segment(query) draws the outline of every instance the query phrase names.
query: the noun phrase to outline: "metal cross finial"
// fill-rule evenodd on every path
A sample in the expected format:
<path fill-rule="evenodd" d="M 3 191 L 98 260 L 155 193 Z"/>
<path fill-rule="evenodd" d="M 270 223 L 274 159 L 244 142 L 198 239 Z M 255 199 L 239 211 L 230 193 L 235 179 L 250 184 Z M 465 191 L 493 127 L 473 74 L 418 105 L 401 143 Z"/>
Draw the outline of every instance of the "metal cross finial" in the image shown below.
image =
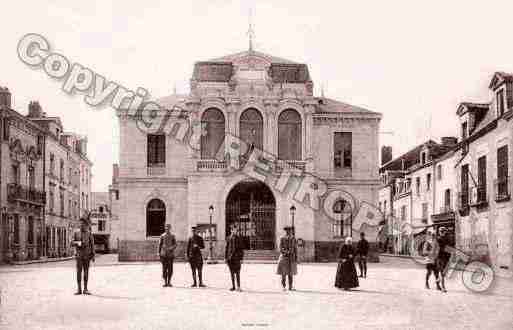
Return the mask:
<path fill-rule="evenodd" d="M 249 38 L 249 51 L 252 52 L 253 50 L 253 41 L 255 34 L 253 29 L 252 20 L 252 11 L 250 8 L 249 15 L 249 27 L 247 33 L 247 34 Z"/>

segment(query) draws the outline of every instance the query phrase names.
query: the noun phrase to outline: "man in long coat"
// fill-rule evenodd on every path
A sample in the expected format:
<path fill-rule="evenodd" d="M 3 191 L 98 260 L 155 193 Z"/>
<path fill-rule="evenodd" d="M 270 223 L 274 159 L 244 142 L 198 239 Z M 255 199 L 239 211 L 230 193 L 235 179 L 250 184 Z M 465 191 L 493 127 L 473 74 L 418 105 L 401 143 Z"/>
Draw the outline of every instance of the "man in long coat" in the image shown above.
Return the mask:
<path fill-rule="evenodd" d="M 193 235 L 189 238 L 187 248 L 187 257 L 189 261 L 191 267 L 193 279 L 193 283 L 190 287 L 197 287 L 196 274 L 198 274 L 199 283 L 199 287 L 206 287 L 203 283 L 202 276 L 203 259 L 201 250 L 204 249 L 204 242 L 202 237 L 198 235 L 196 227 L 192 227 Z"/>
<path fill-rule="evenodd" d="M 238 229 L 234 224 L 231 229 L 231 233 L 230 237 L 226 240 L 225 256 L 225 260 L 229 268 L 231 276 L 232 286 L 231 291 L 236 291 L 235 280 L 236 279 L 237 286 L 237 290 L 241 292 L 240 283 L 240 276 L 241 264 L 244 254 L 244 246 L 241 238 L 238 234 Z"/>
<path fill-rule="evenodd" d="M 166 231 L 161 235 L 159 243 L 159 248 L 158 252 L 162 263 L 163 271 L 164 287 L 172 287 L 171 280 L 173 273 L 174 252 L 177 246 L 175 236 L 171 232 L 171 225 L 166 223 Z"/>
<path fill-rule="evenodd" d="M 74 294 L 77 295 L 84 294 L 89 295 L 88 286 L 88 278 L 90 261 L 95 261 L 94 240 L 90 228 L 89 216 L 85 216 L 80 219 L 81 223 L 80 231 L 74 233 L 74 239 L 72 243 L 76 249 L 76 272 L 78 291 Z M 82 275 L 83 273 L 84 286 L 84 290 L 82 291 Z"/>
<path fill-rule="evenodd" d="M 278 263 L 277 272 L 278 275 L 281 275 L 281 280 L 282 286 L 284 291 L 286 291 L 286 279 L 288 276 L 288 286 L 291 291 L 295 290 L 293 286 L 293 276 L 297 274 L 297 242 L 293 234 L 293 227 L 288 226 L 284 227 L 286 235 L 280 238 L 280 255 Z"/>

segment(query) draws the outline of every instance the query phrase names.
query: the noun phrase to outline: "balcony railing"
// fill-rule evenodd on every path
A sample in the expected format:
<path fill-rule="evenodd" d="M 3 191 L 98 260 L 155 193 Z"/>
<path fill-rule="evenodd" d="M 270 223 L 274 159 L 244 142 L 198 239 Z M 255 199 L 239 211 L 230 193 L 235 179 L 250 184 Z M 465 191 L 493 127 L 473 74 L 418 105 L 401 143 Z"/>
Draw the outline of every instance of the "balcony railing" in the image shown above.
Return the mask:
<path fill-rule="evenodd" d="M 41 191 L 14 183 L 7 184 L 7 196 L 10 201 L 18 200 L 31 203 L 40 205 L 44 205 L 46 200 L 46 196 L 44 191 Z"/>
<path fill-rule="evenodd" d="M 150 176 L 158 176 L 165 175 L 166 173 L 166 168 L 165 164 L 149 164 L 147 168 L 147 175 Z"/>
<path fill-rule="evenodd" d="M 494 198 L 496 202 L 508 201 L 510 198 L 509 177 L 505 177 L 499 178 L 494 180 Z"/>
<path fill-rule="evenodd" d="M 226 161 L 220 161 L 216 159 L 204 159 L 202 160 L 198 160 L 197 163 L 197 171 L 204 172 L 224 171 L 227 167 L 227 165 Z"/>

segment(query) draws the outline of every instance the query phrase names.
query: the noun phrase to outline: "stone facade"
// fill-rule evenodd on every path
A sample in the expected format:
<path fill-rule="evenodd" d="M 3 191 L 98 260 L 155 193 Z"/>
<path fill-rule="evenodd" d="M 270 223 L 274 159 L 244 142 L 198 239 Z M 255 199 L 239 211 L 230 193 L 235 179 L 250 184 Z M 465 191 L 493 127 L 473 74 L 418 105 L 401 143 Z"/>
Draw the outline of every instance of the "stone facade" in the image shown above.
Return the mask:
<path fill-rule="evenodd" d="M 45 159 L 45 170 L 44 175 L 46 195 L 45 226 L 45 232 L 43 244 L 45 249 L 44 255 L 48 257 L 60 257 L 73 255 L 74 249 L 71 245 L 72 233 L 79 225 L 79 217 L 90 209 L 91 183 L 91 170 L 92 164 L 88 159 L 86 153 L 87 139 L 71 132 L 65 132 L 60 118 L 47 116 L 38 102 L 30 102 L 27 118 L 44 129 L 46 137 L 44 153 Z"/>
<path fill-rule="evenodd" d="M 379 182 L 378 175 L 378 133 L 381 114 L 323 97 L 314 97 L 307 66 L 253 51 L 248 51 L 196 64 L 191 83 L 191 92 L 187 95 L 173 95 L 157 100 L 162 108 L 151 113 L 152 120 L 160 123 L 178 106 L 183 120 L 175 129 L 169 128 L 165 138 L 165 153 L 158 166 L 150 165 L 149 129 L 141 129 L 141 121 L 129 110 L 118 111 L 120 130 L 120 157 L 119 170 L 111 188 L 116 215 L 119 219 L 119 260 L 156 260 L 158 235 L 150 235 L 148 224 L 150 202 L 157 200 L 163 203 L 157 214 L 165 214 L 165 223 L 170 223 L 179 242 L 178 257 L 183 257 L 183 248 L 193 225 L 200 225 L 207 229 L 212 220 L 214 235 L 213 241 L 215 257 L 222 257 L 227 229 L 227 222 L 234 217 L 234 205 L 230 201 L 230 192 L 240 189 L 256 196 L 248 214 L 236 213 L 236 218 L 250 227 L 270 225 L 267 246 L 276 251 L 283 227 L 294 221 L 296 236 L 303 241 L 299 258 L 308 261 L 327 259 L 324 246 L 339 244 L 339 234 L 334 231 L 333 221 L 323 211 L 310 207 L 310 199 L 298 200 L 297 191 L 309 182 L 295 176 L 298 172 L 307 171 L 306 179 L 318 177 L 329 191 L 343 190 L 336 200 L 351 199 L 348 213 L 354 221 L 363 221 L 368 212 L 358 211 L 376 205 Z M 229 166 L 232 160 L 240 165 L 247 157 L 227 160 L 205 156 L 211 129 L 194 143 L 193 138 L 201 126 L 191 126 L 192 139 L 182 139 L 180 130 L 191 123 L 203 121 L 212 109 L 220 112 L 222 130 L 225 152 L 230 148 L 229 138 L 238 137 L 262 150 L 271 161 L 266 175 L 252 175 L 251 161 L 240 167 Z M 343 133 L 350 146 L 345 145 L 343 159 L 334 160 L 337 133 Z M 285 115 L 297 114 L 298 122 L 292 122 L 295 128 L 289 130 L 296 138 L 287 140 L 282 133 L 290 122 L 283 124 Z M 263 189 L 252 191 L 257 182 L 264 182 L 267 191 L 272 197 L 261 205 Z M 285 188 L 280 185 L 280 178 L 292 173 Z M 243 122 L 249 108 L 257 118 Z M 254 233 L 247 236 L 254 246 L 261 246 L 253 238 Z M 143 111 L 142 118 L 151 118 L 149 112 Z M 370 239 L 375 240 L 376 233 L 369 230 Z M 294 152 L 296 156 L 292 160 L 285 156 Z M 295 214 L 291 215 L 291 205 L 296 207 Z M 284 146 L 291 146 L 294 150 L 284 150 Z M 248 125 L 257 129 L 247 130 Z"/>
<path fill-rule="evenodd" d="M 45 203 L 45 198 L 43 176 L 43 164 L 44 132 L 40 127 L 10 108 L 10 94 L 7 89 L 0 88 L 1 98 L 3 102 L 0 106 L 0 212 L 0 263 L 25 260 L 36 259 L 43 255 L 43 244 L 44 216 L 43 211 Z"/>

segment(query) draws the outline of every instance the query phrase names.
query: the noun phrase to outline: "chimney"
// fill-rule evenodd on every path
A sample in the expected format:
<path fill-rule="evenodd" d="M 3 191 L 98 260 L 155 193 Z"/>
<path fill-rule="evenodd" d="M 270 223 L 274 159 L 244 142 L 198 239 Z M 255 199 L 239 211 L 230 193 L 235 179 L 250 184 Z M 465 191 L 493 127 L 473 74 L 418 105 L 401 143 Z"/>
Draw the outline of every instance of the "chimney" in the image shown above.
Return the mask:
<path fill-rule="evenodd" d="M 392 147 L 390 146 L 382 146 L 381 151 L 381 165 L 383 165 L 391 160 L 392 160 Z"/>
<path fill-rule="evenodd" d="M 8 88 L 6 86 L 5 88 L 1 87 L 0 88 L 0 107 L 12 108 L 11 107 L 11 94 Z"/>
<path fill-rule="evenodd" d="M 29 110 L 28 117 L 33 118 L 38 118 L 42 117 L 42 109 L 38 101 L 31 101 L 29 104 L 28 108 Z"/>
<path fill-rule="evenodd" d="M 458 142 L 458 141 L 457 137 L 442 137 L 441 139 L 441 143 L 443 146 L 447 146 L 450 147 L 455 146 Z"/>
<path fill-rule="evenodd" d="M 113 183 L 117 183 L 117 182 L 119 175 L 119 165 L 117 164 L 113 164 L 113 174 L 112 181 Z"/>

